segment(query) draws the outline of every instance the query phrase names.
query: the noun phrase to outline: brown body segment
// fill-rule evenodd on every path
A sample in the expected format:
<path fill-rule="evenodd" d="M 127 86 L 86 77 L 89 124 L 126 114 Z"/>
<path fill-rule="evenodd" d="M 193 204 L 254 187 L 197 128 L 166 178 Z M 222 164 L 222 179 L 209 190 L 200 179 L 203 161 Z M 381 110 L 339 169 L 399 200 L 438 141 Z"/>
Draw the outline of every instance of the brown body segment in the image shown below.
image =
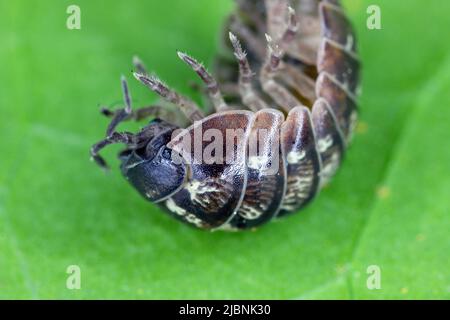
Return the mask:
<path fill-rule="evenodd" d="M 341 85 L 324 72 L 318 78 L 316 84 L 316 92 L 317 96 L 325 99 L 329 104 L 334 114 L 347 143 L 350 141 L 352 136 L 357 119 L 357 107 L 355 98 L 348 93 Z"/>
<path fill-rule="evenodd" d="M 351 52 L 356 53 L 356 43 L 355 34 L 352 26 L 348 19 L 344 13 L 341 8 L 329 2 L 322 2 L 319 7 L 320 17 L 321 15 L 322 33 L 323 37 L 333 41 L 343 46 L 346 50 Z"/>
<path fill-rule="evenodd" d="M 325 72 L 326 73 L 333 77 L 354 95 L 356 94 L 359 82 L 359 68 L 360 64 L 358 58 L 353 54 L 347 51 L 338 44 L 326 39 L 324 39 L 320 48 L 319 47 L 318 68 L 319 73 Z"/>
<path fill-rule="evenodd" d="M 201 228 L 211 229 L 219 227 L 231 219 L 240 205 L 243 197 L 247 179 L 246 160 L 246 146 L 253 120 L 253 113 L 248 111 L 226 111 L 228 112 L 217 113 L 198 122 L 178 135 L 168 144 L 169 148 L 182 155 L 183 159 L 187 162 L 189 174 L 186 183 L 181 190 L 164 203 L 167 208 L 174 216 L 183 221 Z M 213 143 L 221 148 L 211 148 Z"/>
<path fill-rule="evenodd" d="M 311 201 L 318 191 L 320 176 L 321 164 L 319 155 L 316 148 L 316 142 L 311 119 L 310 111 L 305 107 L 296 107 L 290 111 L 286 121 L 282 126 L 281 135 L 281 145 L 287 168 L 287 188 L 285 197 L 282 204 L 282 210 L 278 216 L 283 216 L 291 212 L 301 208 Z"/>
<path fill-rule="evenodd" d="M 270 220 L 278 213 L 285 194 L 286 184 L 286 170 L 284 160 L 281 153 L 280 146 L 280 129 L 284 119 L 284 115 L 280 112 L 273 109 L 265 109 L 256 113 L 248 144 L 247 165 L 247 184 L 243 201 L 237 213 L 230 222 L 228 228 L 247 229 L 259 226 Z"/>
<path fill-rule="evenodd" d="M 322 168 L 320 173 L 321 179 L 321 186 L 327 184 L 335 174 L 341 163 L 345 152 L 345 143 L 332 111 L 328 103 L 325 99 L 320 98 L 314 104 L 312 112 L 312 121 L 315 133 L 317 148 L 321 158 L 322 164 Z"/>
<path fill-rule="evenodd" d="M 347 144 L 350 142 L 357 119 L 357 113 L 356 96 L 358 88 L 360 63 L 357 54 L 355 33 L 351 24 L 337 1 L 329 1 L 320 2 L 319 9 L 323 40 L 318 59 L 318 66 L 319 76 L 316 82 L 316 96 L 323 98 L 327 101 Z"/>

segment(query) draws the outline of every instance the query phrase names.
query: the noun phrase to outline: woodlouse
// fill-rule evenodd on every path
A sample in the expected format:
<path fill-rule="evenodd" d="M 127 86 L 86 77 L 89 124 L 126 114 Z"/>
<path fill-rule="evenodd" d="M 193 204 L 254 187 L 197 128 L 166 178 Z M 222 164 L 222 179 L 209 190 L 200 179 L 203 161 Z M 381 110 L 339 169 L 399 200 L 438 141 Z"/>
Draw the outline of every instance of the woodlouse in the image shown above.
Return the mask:
<path fill-rule="evenodd" d="M 162 106 L 151 106 L 133 110 L 126 80 L 122 78 L 125 108 L 114 111 L 103 109 L 104 115 L 112 117 L 105 139 L 94 145 L 91 150 L 92 157 L 103 168 L 107 164 L 97 153 L 108 144 L 123 143 L 127 148 L 119 154 L 123 175 L 145 198 L 158 204 L 177 219 L 200 228 L 209 229 L 238 230 L 257 227 L 271 220 L 299 210 L 312 200 L 324 184 L 328 183 L 341 163 L 357 120 L 357 106 L 356 101 L 359 79 L 359 65 L 354 31 L 338 0 L 267 0 L 263 1 L 237 0 L 237 9 L 227 21 L 227 31 L 231 30 L 223 51 L 215 60 L 216 79 L 199 63 L 189 55 L 179 52 L 179 57 L 198 74 L 207 87 L 205 91 L 215 111 L 207 117 L 194 102 L 172 90 L 155 76 L 149 76 L 140 60 L 135 58 L 135 78 L 180 110 L 193 125 L 180 132 L 175 130 L 183 127 L 177 114 Z M 200 128 L 203 133 L 210 129 L 220 134 L 223 144 L 211 154 L 220 160 L 225 157 L 222 151 L 232 153 L 233 161 L 212 162 L 192 161 L 181 146 L 186 139 L 194 143 L 196 139 L 195 132 Z M 119 122 L 131 119 L 139 120 L 147 117 L 156 117 L 138 133 L 116 132 Z M 240 130 L 241 136 L 226 142 L 228 130 Z M 200 152 L 205 151 L 212 140 L 200 137 Z M 256 141 L 257 156 L 250 153 L 250 141 Z M 271 172 L 266 169 L 275 164 L 278 170 Z M 174 161 L 174 154 L 182 157 L 183 161 Z M 239 39 L 243 40 L 247 53 L 242 49 Z M 262 129 L 268 134 L 260 137 Z"/>

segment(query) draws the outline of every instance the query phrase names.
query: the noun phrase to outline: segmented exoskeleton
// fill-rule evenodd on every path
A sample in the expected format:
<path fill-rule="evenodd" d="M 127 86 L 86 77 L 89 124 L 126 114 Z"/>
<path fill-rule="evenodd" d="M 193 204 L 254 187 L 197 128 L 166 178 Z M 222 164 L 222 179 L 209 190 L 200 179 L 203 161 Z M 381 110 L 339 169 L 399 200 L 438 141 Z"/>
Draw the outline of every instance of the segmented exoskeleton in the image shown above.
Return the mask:
<path fill-rule="evenodd" d="M 148 74 L 142 62 L 135 57 L 135 78 L 179 109 L 192 124 L 184 130 L 176 131 L 184 126 L 178 113 L 163 106 L 155 105 L 133 110 L 126 80 L 122 78 L 125 108 L 114 111 L 104 108 L 101 112 L 112 117 L 105 139 L 94 145 L 91 150 L 92 158 L 103 168 L 107 164 L 97 153 L 108 144 L 123 143 L 127 148 L 120 153 L 122 174 L 147 199 L 158 204 L 177 219 L 200 228 L 209 229 L 238 230 L 257 227 L 271 220 L 299 210 L 310 202 L 324 185 L 334 176 L 343 159 L 346 148 L 351 139 L 357 118 L 356 98 L 359 80 L 359 63 L 353 29 L 338 0 L 237 0 L 237 9 L 227 21 L 227 40 L 215 63 L 215 78 L 193 58 L 179 51 L 178 56 L 197 73 L 206 86 L 205 92 L 215 110 L 207 117 L 196 103 L 174 91 L 157 78 Z M 225 152 L 232 153 L 233 161 L 192 161 L 193 149 L 186 153 L 185 140 L 195 145 L 197 129 L 204 132 L 209 129 L 218 134 L 214 140 L 223 139 L 223 149 L 217 149 L 212 153 L 216 160 L 223 160 Z M 138 133 L 118 132 L 116 128 L 120 122 L 131 119 L 139 120 L 147 117 L 156 117 Z M 200 137 L 200 151 L 209 150 L 212 136 L 207 139 Z M 240 131 L 240 136 L 228 140 L 228 132 Z M 250 151 L 252 141 L 257 143 L 256 154 Z M 175 161 L 175 154 L 183 161 Z"/>

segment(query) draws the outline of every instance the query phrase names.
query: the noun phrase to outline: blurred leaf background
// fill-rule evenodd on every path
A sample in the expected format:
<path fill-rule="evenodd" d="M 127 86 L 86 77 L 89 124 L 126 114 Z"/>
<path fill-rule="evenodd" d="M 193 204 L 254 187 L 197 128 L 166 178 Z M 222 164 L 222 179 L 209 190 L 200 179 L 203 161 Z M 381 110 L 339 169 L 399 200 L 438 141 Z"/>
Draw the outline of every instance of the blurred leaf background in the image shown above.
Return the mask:
<path fill-rule="evenodd" d="M 442 0 L 421 1 L 379 0 L 347 0 L 345 4 L 358 32 L 364 71 L 364 90 L 361 100 L 361 123 L 344 165 L 334 181 L 309 208 L 296 215 L 253 232 L 232 234 L 197 231 L 176 222 L 142 199 L 127 184 L 116 169 L 107 176 L 88 160 L 89 146 L 102 137 L 107 123 L 98 113 L 98 103 L 113 104 L 121 99 L 119 79 L 121 72 L 129 76 L 135 105 L 156 101 L 156 97 L 130 78 L 131 56 L 138 53 L 149 67 L 172 86 L 187 94 L 193 94 L 186 83 L 196 77 L 176 58 L 176 49 L 185 50 L 208 63 L 218 49 L 219 29 L 233 5 L 231 0 L 109 1 L 75 1 L 81 8 L 81 30 L 67 30 L 66 25 L 68 1 L 0 1 L 0 169 L 0 298 L 67 299 L 102 298 L 248 298 L 311 299 L 318 298 L 379 299 L 450 298 L 449 228 L 450 164 L 450 44 L 446 39 L 450 26 L 450 2 Z M 380 5 L 382 12 L 382 30 L 371 31 L 366 28 L 366 9 L 370 3 Z M 81 290 L 66 290 L 66 268 L 70 265 L 81 266 Z M 367 267 L 371 265 L 379 265 L 382 273 L 381 290 L 367 290 Z M 117 146 L 104 153 L 116 165 Z M 139 125 L 127 124 L 125 128 L 135 128 Z"/>

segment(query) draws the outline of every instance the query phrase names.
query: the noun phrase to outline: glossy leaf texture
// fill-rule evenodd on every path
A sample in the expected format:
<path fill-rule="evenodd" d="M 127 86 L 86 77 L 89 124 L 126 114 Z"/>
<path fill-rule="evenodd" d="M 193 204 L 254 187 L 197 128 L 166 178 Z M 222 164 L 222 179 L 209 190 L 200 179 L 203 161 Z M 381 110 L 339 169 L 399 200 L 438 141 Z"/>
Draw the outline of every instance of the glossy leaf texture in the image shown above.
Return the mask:
<path fill-rule="evenodd" d="M 450 200 L 450 149 L 448 145 L 450 116 L 450 45 L 444 35 L 450 28 L 450 2 L 432 0 L 425 4 L 421 1 L 378 0 L 382 15 L 382 30 L 368 30 L 366 9 L 373 2 L 365 0 L 349 0 L 344 3 L 358 33 L 363 69 L 363 93 L 361 99 L 361 121 L 343 166 L 333 181 L 308 208 L 297 214 L 253 232 L 229 233 L 199 231 L 178 223 L 144 200 L 129 186 L 116 169 L 107 176 L 88 160 L 88 147 L 104 135 L 107 123 L 98 113 L 99 103 L 112 105 L 121 100 L 119 77 L 123 73 L 128 76 L 135 106 L 156 102 L 156 97 L 131 78 L 131 57 L 136 53 L 165 81 L 186 94 L 192 94 L 187 82 L 196 78 L 176 57 L 176 50 L 185 50 L 208 64 L 217 50 L 221 23 L 233 6 L 231 1 L 194 0 L 105 2 L 80 0 L 82 30 L 67 30 L 66 23 L 68 1 L 0 2 L 0 89 L 0 298 L 84 299 L 93 298 L 158 299 L 237 298 L 307 299 L 320 298 L 379 299 L 450 298 Z M 81 267 L 81 290 L 66 289 L 67 269 L 71 264 Z M 381 270 L 381 290 L 369 290 L 366 285 L 367 267 L 377 265 Z M 104 153 L 117 168 L 117 146 Z M 136 129 L 140 125 L 126 124 L 122 129 Z"/>

